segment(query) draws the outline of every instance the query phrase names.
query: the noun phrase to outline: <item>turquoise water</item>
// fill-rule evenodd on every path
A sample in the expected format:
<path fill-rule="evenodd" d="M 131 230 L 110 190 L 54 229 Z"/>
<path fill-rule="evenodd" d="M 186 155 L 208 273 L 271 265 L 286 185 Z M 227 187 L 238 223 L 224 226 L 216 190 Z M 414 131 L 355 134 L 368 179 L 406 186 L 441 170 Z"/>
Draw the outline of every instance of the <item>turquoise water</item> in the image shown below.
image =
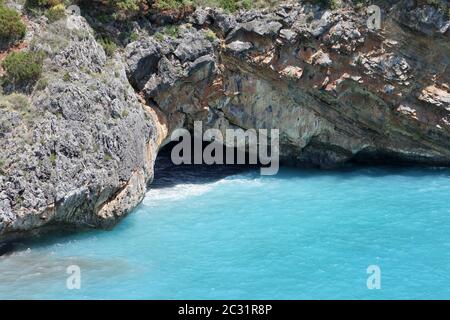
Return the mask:
<path fill-rule="evenodd" d="M 218 173 L 208 169 L 170 171 L 161 166 L 155 184 L 139 207 L 112 231 L 92 231 L 79 234 L 51 237 L 19 245 L 20 250 L 8 256 L 0 257 L 0 298 L 101 299 L 113 298 L 178 299 L 401 299 L 450 298 L 450 169 L 357 168 L 335 171 L 284 169 L 275 177 L 261 177 L 258 170 Z M 77 264 L 81 270 L 81 290 L 66 289 L 66 267 Z M 378 265 L 381 270 L 381 290 L 369 290 L 366 286 L 368 265 Z"/>

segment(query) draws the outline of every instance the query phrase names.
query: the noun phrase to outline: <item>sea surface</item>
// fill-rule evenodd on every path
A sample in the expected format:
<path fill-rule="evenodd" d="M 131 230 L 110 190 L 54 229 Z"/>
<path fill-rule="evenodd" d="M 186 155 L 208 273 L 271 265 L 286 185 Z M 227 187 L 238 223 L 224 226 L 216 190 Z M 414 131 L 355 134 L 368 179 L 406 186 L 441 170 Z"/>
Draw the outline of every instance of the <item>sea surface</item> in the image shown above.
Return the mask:
<path fill-rule="evenodd" d="M 91 231 L 67 235 L 53 235 L 17 244 L 14 253 L 0 257 L 0 299 L 450 299 L 450 170 L 437 168 L 354 167 L 335 171 L 283 168 L 277 176 L 259 176 L 259 170 L 250 168 L 242 169 L 223 167 L 173 167 L 162 159 L 159 163 L 154 183 L 140 206 L 111 231 Z M 370 289 L 374 274 L 366 272 L 370 265 L 380 271 L 380 289 Z M 67 270 L 74 270 L 74 265 L 80 272 L 79 282 L 74 282 Z M 80 283 L 80 289 L 69 289 L 74 283 Z"/>

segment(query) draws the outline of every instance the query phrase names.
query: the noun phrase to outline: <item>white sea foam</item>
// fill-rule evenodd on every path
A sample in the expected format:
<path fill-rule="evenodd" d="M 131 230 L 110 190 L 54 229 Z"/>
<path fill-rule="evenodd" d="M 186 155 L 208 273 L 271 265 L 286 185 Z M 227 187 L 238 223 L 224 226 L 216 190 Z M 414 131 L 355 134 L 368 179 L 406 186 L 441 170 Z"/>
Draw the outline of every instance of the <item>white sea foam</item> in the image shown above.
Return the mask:
<path fill-rule="evenodd" d="M 184 200 L 191 197 L 200 196 L 207 193 L 215 188 L 227 185 L 243 185 L 253 187 L 259 187 L 263 185 L 263 182 L 261 178 L 254 178 L 247 175 L 236 175 L 213 182 L 208 183 L 190 184 L 177 184 L 171 187 L 150 189 L 147 193 L 143 203 L 145 205 L 154 205 L 160 201 L 175 201 Z"/>
<path fill-rule="evenodd" d="M 149 205 L 153 204 L 158 201 L 173 201 L 182 200 L 190 197 L 197 196 L 204 194 L 210 190 L 214 187 L 214 183 L 209 184 L 181 184 L 171 187 L 166 188 L 150 189 L 147 193 L 145 198 L 143 202 L 145 205 Z"/>

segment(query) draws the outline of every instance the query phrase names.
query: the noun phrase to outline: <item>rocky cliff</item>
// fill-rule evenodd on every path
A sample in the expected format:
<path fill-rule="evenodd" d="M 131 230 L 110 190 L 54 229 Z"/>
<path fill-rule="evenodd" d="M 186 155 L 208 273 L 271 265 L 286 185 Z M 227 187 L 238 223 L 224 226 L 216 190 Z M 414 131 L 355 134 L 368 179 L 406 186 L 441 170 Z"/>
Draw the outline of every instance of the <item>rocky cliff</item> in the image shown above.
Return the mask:
<path fill-rule="evenodd" d="M 178 16 L 170 33 L 157 16 L 150 28 L 135 27 L 139 37 L 109 59 L 95 39 L 93 31 L 83 17 L 71 16 L 69 25 L 66 20 L 50 24 L 44 20 L 30 22 L 35 35 L 29 42 L 30 50 L 45 50 L 44 84 L 36 85 L 25 101 L 28 106 L 26 113 L 7 95 L 0 107 L 0 160 L 0 237 L 9 238 L 52 228 L 71 227 L 111 227 L 140 202 L 153 175 L 153 164 L 159 148 L 175 128 L 191 128 L 195 120 L 202 120 L 205 126 L 222 130 L 229 128 L 280 129 L 281 157 L 285 163 L 331 168 L 355 161 L 411 163 L 446 166 L 450 164 L 450 30 L 449 15 L 441 8 L 412 1 L 400 1 L 394 6 L 382 7 L 382 30 L 367 27 L 368 14 L 365 7 L 344 6 L 335 10 L 328 10 L 308 2 L 284 3 L 271 10 L 251 10 L 230 14 L 218 9 L 198 8 L 190 14 Z"/>
<path fill-rule="evenodd" d="M 225 129 L 229 127 L 252 128 L 279 128 L 281 136 L 281 153 L 284 160 L 294 164 L 300 163 L 331 167 L 354 160 L 369 161 L 379 159 L 441 165 L 449 165 L 450 155 L 448 111 L 450 104 L 448 67 L 450 50 L 448 18 L 428 18 L 439 14 L 428 6 L 414 10 L 406 4 L 384 13 L 382 30 L 368 30 L 366 12 L 351 10 L 324 11 L 313 5 L 285 5 L 272 12 L 246 12 L 232 16 L 214 10 L 198 9 L 190 18 L 190 24 L 181 25 L 178 39 L 166 37 L 162 41 L 153 37 L 128 45 L 126 53 L 129 77 L 136 90 L 142 93 L 148 102 L 172 117 L 169 123 L 190 127 L 194 120 L 201 120 L 210 127 Z M 429 13 L 422 24 L 418 17 L 422 9 Z"/>
<path fill-rule="evenodd" d="M 32 94 L 22 99 L 20 106 L 16 106 L 17 95 L 6 96 L 0 109 L 1 125 L 1 137 L 0 142 L 2 165 L 0 180 L 0 235 L 21 236 L 26 233 L 49 228 L 78 227 L 111 227 L 119 219 L 135 207 L 143 198 L 147 185 L 153 176 L 153 164 L 163 135 L 155 112 L 140 102 L 138 96 L 128 82 L 124 65 L 119 55 L 108 60 L 102 47 L 97 43 L 89 26 L 82 17 L 73 16 L 69 29 L 65 20 L 54 24 L 34 25 L 37 31 L 30 50 L 44 50 L 47 57 L 44 63 L 44 72 Z"/>

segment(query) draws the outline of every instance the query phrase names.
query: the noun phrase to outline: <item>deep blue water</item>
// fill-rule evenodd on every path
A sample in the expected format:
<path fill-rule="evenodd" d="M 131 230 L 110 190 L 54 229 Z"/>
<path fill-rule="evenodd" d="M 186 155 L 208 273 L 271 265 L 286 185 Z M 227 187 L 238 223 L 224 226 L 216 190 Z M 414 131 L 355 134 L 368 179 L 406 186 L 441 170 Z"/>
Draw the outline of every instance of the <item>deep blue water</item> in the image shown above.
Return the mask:
<path fill-rule="evenodd" d="M 238 171 L 197 169 L 168 171 L 163 168 L 157 173 L 156 182 L 141 205 L 112 231 L 91 231 L 72 235 L 48 237 L 19 245 L 20 250 L 8 256 L 0 257 L 0 298 L 101 299 L 115 298 L 176 299 L 419 299 L 450 299 L 450 169 L 357 168 L 336 171 L 282 169 L 276 177 L 261 177 L 258 170 Z M 81 290 L 66 289 L 66 267 L 77 264 L 81 270 Z M 378 265 L 381 271 L 381 290 L 368 290 L 366 283 L 368 276 L 366 270 L 369 265 Z"/>

